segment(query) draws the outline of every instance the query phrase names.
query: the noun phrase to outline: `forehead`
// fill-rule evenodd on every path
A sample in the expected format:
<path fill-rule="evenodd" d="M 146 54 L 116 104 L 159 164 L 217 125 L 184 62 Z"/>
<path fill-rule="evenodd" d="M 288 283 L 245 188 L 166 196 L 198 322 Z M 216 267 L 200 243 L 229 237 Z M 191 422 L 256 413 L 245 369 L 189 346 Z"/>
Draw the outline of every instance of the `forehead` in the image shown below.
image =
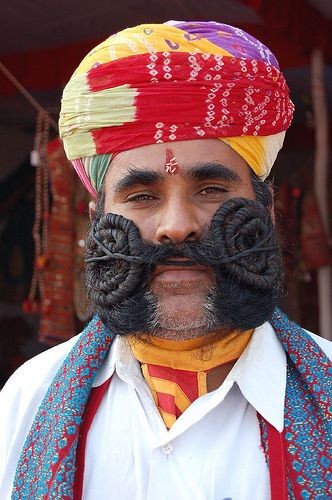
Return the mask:
<path fill-rule="evenodd" d="M 165 166 L 167 159 L 167 150 L 170 150 L 174 156 L 180 168 L 180 173 L 185 174 L 193 165 L 217 162 L 227 167 L 237 173 L 240 178 L 248 178 L 250 170 L 245 160 L 229 146 L 223 141 L 216 139 L 180 141 L 172 143 L 154 144 L 133 149 L 120 153 L 112 160 L 106 176 L 106 182 L 109 187 L 123 177 L 127 175 L 130 169 L 152 170 L 167 176 Z"/>

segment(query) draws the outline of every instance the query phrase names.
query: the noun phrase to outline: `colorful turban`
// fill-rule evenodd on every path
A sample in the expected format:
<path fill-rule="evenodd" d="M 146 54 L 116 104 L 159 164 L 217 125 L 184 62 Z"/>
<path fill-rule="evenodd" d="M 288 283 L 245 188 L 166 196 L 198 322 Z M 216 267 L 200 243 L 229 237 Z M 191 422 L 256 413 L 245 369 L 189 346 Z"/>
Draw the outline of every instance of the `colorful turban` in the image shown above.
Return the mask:
<path fill-rule="evenodd" d="M 87 189 L 94 195 L 100 188 L 112 156 L 116 153 L 144 145 L 194 139 L 219 138 L 240 154 L 259 177 L 266 178 L 283 143 L 285 132 L 291 123 L 294 107 L 289 96 L 289 90 L 275 58 L 269 49 L 256 39 L 240 29 L 215 22 L 189 22 L 171 21 L 164 24 L 146 24 L 124 30 L 110 37 L 90 52 L 83 60 L 64 89 L 59 125 L 66 153 Z"/>

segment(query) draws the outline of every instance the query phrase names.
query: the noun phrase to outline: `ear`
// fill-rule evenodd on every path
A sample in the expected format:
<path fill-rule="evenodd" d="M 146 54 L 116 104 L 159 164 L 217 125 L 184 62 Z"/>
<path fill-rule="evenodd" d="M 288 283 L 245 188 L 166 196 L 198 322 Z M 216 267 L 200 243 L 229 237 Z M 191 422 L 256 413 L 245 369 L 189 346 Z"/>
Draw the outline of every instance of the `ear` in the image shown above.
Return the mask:
<path fill-rule="evenodd" d="M 93 200 L 92 199 L 89 203 L 89 216 L 91 223 L 93 220 L 96 209 L 96 202 Z"/>

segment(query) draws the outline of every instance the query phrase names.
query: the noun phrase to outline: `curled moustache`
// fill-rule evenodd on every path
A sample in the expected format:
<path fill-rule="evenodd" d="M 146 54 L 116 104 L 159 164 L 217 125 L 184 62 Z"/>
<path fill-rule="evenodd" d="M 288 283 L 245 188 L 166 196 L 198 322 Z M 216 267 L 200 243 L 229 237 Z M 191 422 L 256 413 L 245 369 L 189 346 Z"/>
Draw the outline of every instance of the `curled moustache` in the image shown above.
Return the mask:
<path fill-rule="evenodd" d="M 90 270 L 90 276 L 94 277 L 93 282 L 88 282 L 89 296 L 93 303 L 102 305 L 106 302 L 110 306 L 115 306 L 130 296 L 145 283 L 144 277 L 148 271 L 145 261 L 135 254 L 140 237 L 139 230 L 133 222 L 119 215 L 109 213 L 102 217 L 94 223 L 87 237 L 86 244 L 87 251 L 86 256 L 86 261 L 87 265 Z"/>
<path fill-rule="evenodd" d="M 151 271 L 159 263 L 184 266 L 184 261 L 178 262 L 171 257 L 183 257 L 187 259 L 186 265 L 199 264 L 210 266 L 215 270 L 218 281 L 236 282 L 238 286 L 255 289 L 258 293 L 269 292 L 273 301 L 277 296 L 281 280 L 281 255 L 269 210 L 260 202 L 243 198 L 233 198 L 224 203 L 214 214 L 207 236 L 198 242 L 185 242 L 179 245 L 156 245 L 142 240 L 138 229 L 133 222 L 119 215 L 109 214 L 103 216 L 92 225 L 86 243 L 87 252 L 86 256 L 89 296 L 92 302 L 103 310 L 106 304 L 108 308 L 119 306 L 128 299 L 136 300 L 136 295 L 147 288 Z"/>
<path fill-rule="evenodd" d="M 262 289 L 270 289 L 280 282 L 280 273 L 281 257 L 276 235 L 271 217 L 268 209 L 259 202 L 243 198 L 235 198 L 229 200 L 218 209 L 212 220 L 208 237 L 207 248 L 213 250 L 210 261 L 211 266 L 221 266 L 224 272 L 236 278 L 239 283 Z"/>

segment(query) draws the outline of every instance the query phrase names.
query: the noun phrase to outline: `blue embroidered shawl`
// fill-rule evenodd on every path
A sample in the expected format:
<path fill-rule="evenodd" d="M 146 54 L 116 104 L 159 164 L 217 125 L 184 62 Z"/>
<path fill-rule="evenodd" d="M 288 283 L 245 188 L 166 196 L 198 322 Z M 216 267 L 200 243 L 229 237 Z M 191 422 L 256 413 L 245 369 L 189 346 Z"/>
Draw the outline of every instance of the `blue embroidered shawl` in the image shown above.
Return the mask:
<path fill-rule="evenodd" d="M 85 329 L 80 338 L 66 358 L 50 386 L 39 408 L 21 453 L 16 472 L 12 496 L 12 500 L 73 499 L 73 491 L 77 445 L 82 417 L 94 378 L 108 351 L 113 339 L 112 335 L 96 317 Z M 285 451 L 285 464 L 287 472 L 288 498 L 303 499 L 327 499 L 332 497 L 332 363 L 309 334 L 295 323 L 290 321 L 280 310 L 275 309 L 271 323 L 287 354 L 287 378 L 283 440 Z M 263 447 L 268 461 L 271 456 L 269 445 L 264 429 L 265 423 L 261 421 Z M 272 498 L 276 498 L 276 493 L 272 491 Z"/>

